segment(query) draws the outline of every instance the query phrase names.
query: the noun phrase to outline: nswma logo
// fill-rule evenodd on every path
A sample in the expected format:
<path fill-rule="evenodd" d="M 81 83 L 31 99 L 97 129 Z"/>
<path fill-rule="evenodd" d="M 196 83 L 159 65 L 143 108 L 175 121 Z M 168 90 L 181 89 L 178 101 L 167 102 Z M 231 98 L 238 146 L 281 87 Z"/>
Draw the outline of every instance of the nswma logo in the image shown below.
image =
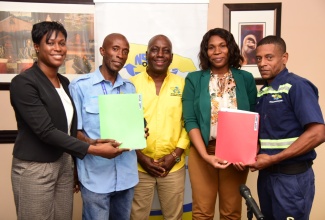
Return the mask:
<path fill-rule="evenodd" d="M 145 53 L 147 49 L 147 45 L 133 44 L 132 42 L 130 45 L 130 52 L 128 56 L 128 59 L 124 67 L 129 75 L 133 76 L 143 71 L 145 71 L 145 65 L 147 62 Z M 183 57 L 179 55 L 174 53 L 173 58 L 173 60 L 169 68 L 170 68 L 170 72 L 176 74 L 194 71 L 196 70 L 196 68 L 193 62 L 190 58 Z"/>

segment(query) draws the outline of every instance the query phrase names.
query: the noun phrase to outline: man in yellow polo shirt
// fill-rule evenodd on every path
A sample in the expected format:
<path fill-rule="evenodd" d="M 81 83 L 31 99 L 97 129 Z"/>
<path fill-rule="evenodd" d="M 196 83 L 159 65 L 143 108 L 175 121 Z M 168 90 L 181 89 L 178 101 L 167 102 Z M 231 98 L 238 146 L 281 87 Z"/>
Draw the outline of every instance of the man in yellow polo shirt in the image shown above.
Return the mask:
<path fill-rule="evenodd" d="M 135 188 L 134 197 L 132 205 L 131 220 L 147 220 L 149 216 L 154 195 L 154 190 L 156 186 L 163 215 L 165 220 L 182 220 L 185 182 L 185 155 L 184 151 L 189 145 L 189 138 L 183 126 L 182 113 L 182 103 L 181 99 L 184 86 L 184 78 L 169 72 L 168 70 L 173 58 L 171 41 L 165 35 L 156 35 L 149 41 L 146 54 L 148 65 L 145 71 L 131 78 L 132 83 L 135 85 L 137 93 L 141 93 L 143 97 L 144 114 L 150 134 L 147 139 L 147 147 L 142 150 L 137 150 L 137 154 L 139 175 L 139 183 Z"/>

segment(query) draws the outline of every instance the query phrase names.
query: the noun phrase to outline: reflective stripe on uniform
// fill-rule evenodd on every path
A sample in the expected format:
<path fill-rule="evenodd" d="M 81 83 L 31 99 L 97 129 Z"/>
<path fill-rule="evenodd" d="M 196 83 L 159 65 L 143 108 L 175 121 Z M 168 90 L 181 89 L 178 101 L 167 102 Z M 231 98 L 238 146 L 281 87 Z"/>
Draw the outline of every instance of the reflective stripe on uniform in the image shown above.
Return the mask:
<path fill-rule="evenodd" d="M 275 139 L 277 140 L 271 139 L 260 139 L 261 149 L 285 149 L 289 147 L 294 141 L 298 139 L 298 137 L 293 137 L 295 138 L 279 139 Z"/>
<path fill-rule="evenodd" d="M 291 84 L 287 83 L 286 84 L 280 85 L 278 89 L 279 90 L 275 90 L 270 86 L 264 88 L 258 92 L 257 97 L 260 97 L 266 94 L 273 94 L 284 93 L 288 94 L 290 89 L 292 86 Z"/>

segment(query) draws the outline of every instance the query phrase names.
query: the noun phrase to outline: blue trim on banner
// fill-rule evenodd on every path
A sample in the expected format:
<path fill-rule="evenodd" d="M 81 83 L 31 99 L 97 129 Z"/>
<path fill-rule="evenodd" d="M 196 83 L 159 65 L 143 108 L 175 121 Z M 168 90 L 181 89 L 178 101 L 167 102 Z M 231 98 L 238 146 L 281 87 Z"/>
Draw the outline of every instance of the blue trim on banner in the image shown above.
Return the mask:
<path fill-rule="evenodd" d="M 183 212 L 191 212 L 192 210 L 192 203 L 187 204 L 183 205 Z"/>
<path fill-rule="evenodd" d="M 183 205 L 183 212 L 191 212 L 192 210 L 192 203 L 187 204 Z M 160 216 L 162 215 L 162 211 L 160 210 L 154 210 L 150 212 L 150 216 Z"/>

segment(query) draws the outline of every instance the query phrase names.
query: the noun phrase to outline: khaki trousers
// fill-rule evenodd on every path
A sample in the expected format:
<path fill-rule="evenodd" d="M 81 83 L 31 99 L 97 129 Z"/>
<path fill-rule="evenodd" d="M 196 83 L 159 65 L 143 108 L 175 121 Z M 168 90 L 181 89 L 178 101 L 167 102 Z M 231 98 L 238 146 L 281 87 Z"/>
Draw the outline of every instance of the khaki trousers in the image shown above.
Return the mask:
<path fill-rule="evenodd" d="M 165 220 L 181 220 L 183 212 L 184 191 L 185 185 L 185 167 L 181 168 L 181 169 L 174 172 L 170 173 L 165 177 L 161 178 L 157 178 L 153 177 L 146 173 L 139 172 L 139 184 L 135 187 L 134 196 L 131 213 L 131 220 L 148 220 L 150 213 L 153 200 L 154 196 L 154 190 L 156 186 L 161 207 L 164 219 Z"/>
<path fill-rule="evenodd" d="M 237 171 L 232 164 L 225 169 L 216 169 L 209 164 L 200 156 L 195 147 L 190 147 L 189 159 L 188 163 L 190 180 L 192 189 L 192 220 L 213 220 L 215 211 L 215 207 L 217 196 L 219 194 L 219 204 L 220 220 L 230 219 L 235 220 L 240 220 L 241 216 L 242 198 L 239 191 L 239 186 L 245 183 L 248 175 L 248 169 L 244 171 Z M 209 146 L 207 150 L 209 154 L 214 154 L 215 147 Z"/>
<path fill-rule="evenodd" d="M 15 158 L 13 158 L 12 165 L 12 184 L 17 215 L 18 220 L 72 220 L 73 196 L 73 164 L 71 156 L 68 154 L 64 153 L 57 161 L 49 163 L 42 163 L 26 161 Z"/>

